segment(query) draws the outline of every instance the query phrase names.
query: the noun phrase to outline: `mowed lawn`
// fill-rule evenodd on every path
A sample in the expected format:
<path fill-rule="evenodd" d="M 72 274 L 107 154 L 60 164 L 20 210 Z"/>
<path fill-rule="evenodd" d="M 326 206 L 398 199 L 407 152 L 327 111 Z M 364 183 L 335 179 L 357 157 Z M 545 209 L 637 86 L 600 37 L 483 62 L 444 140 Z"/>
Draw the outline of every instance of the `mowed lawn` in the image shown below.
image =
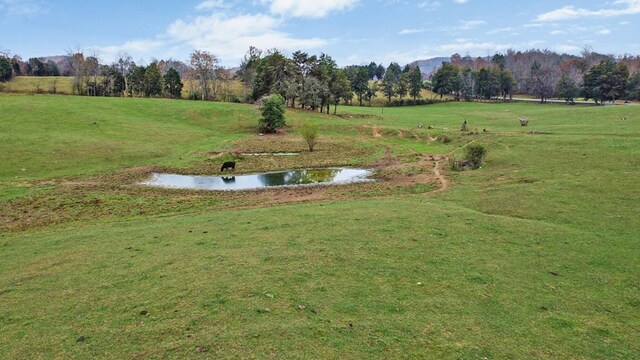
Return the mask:
<path fill-rule="evenodd" d="M 293 205 L 178 209 L 160 215 L 84 220 L 0 232 L 0 358 L 429 358 L 482 359 L 509 358 L 640 359 L 640 190 L 640 110 L 635 106 L 601 107 L 525 104 L 446 103 L 434 106 L 393 108 L 338 107 L 339 117 L 301 111 L 288 111 L 289 136 L 295 136 L 302 122 L 318 123 L 322 141 L 352 141 L 357 146 L 380 147 L 405 160 L 414 154 L 447 154 L 460 158 L 467 143 L 483 144 L 488 152 L 485 165 L 474 172 L 446 172 L 452 187 L 441 192 L 302 203 Z M 126 168 L 153 165 L 187 168 L 196 160 L 194 152 L 227 150 L 237 141 L 253 138 L 259 110 L 247 105 L 164 100 L 2 95 L 0 99 L 0 202 L 28 196 L 51 196 L 48 181 L 87 179 Z M 464 119 L 478 135 L 460 135 L 459 128 Z M 428 142 L 426 138 L 450 136 L 452 143 Z M 529 127 L 519 127 L 517 117 L 529 118 Z"/>

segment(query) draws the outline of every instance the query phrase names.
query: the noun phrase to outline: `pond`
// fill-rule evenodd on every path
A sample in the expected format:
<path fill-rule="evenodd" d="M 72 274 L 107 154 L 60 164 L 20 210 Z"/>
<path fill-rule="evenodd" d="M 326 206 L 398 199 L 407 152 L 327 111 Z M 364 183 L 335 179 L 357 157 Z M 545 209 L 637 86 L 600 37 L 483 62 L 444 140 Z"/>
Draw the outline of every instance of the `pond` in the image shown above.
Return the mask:
<path fill-rule="evenodd" d="M 257 189 L 270 187 L 312 185 L 328 185 L 370 181 L 371 170 L 362 169 L 338 168 L 326 168 L 324 169 L 307 169 L 268 173 L 246 175 L 202 176 L 196 176 L 153 173 L 151 179 L 142 183 L 144 185 L 178 189 L 219 190 L 240 190 Z"/>

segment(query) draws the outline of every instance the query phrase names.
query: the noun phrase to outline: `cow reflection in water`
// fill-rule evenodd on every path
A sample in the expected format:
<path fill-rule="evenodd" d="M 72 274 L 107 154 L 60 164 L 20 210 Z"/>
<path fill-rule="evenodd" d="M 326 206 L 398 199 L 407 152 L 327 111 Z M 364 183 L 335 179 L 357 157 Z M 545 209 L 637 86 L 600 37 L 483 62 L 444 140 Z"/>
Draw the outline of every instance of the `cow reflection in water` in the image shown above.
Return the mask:
<path fill-rule="evenodd" d="M 231 176 L 233 177 L 221 177 L 223 183 L 228 184 L 233 184 L 237 181 L 236 180 L 235 176 Z"/>

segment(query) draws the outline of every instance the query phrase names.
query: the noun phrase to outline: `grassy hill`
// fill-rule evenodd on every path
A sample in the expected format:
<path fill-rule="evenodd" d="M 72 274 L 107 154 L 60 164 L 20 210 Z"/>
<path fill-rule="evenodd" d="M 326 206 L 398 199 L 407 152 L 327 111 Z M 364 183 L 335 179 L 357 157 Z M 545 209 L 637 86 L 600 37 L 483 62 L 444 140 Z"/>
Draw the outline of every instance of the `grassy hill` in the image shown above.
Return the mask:
<path fill-rule="evenodd" d="M 275 136 L 256 136 L 257 108 L 247 105 L 184 101 L 0 94 L 0 324 L 2 358 L 421 358 L 539 358 L 630 359 L 640 357 L 640 254 L 637 180 L 640 174 L 640 116 L 635 106 L 597 107 L 527 104 L 450 103 L 412 108 L 338 107 L 338 117 L 303 111 L 287 111 L 287 131 Z M 153 171 L 214 174 L 222 161 L 234 159 L 239 173 L 306 167 L 350 165 L 375 168 L 378 182 L 332 187 L 254 191 L 240 193 L 150 189 L 135 184 Z M 479 170 L 458 173 L 439 166 L 433 155 L 462 157 L 465 145 L 482 144 L 488 151 L 486 162 Z M 321 137 L 316 151 L 308 153 L 297 131 L 304 122 L 317 123 Z M 238 153 L 248 151 L 300 151 L 296 157 L 245 157 Z M 458 130 L 464 119 L 477 134 L 463 134 Z M 517 117 L 528 117 L 529 127 L 520 127 Z M 439 168 L 446 178 L 444 183 L 432 175 Z M 451 142 L 437 141 L 446 135 Z"/>

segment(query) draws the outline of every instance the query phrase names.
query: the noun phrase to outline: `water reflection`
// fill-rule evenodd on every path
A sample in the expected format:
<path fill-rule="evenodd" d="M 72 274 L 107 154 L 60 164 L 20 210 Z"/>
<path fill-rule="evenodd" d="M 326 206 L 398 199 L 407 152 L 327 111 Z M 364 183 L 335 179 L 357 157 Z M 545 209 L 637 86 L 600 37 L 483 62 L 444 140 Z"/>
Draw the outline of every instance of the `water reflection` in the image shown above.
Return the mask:
<path fill-rule="evenodd" d="M 330 168 L 326 169 L 309 169 L 281 172 L 234 176 L 194 176 L 154 173 L 151 180 L 141 183 L 145 185 L 184 189 L 217 190 L 240 190 L 282 186 L 329 184 L 338 184 L 367 181 L 371 171 L 364 169 Z"/>

